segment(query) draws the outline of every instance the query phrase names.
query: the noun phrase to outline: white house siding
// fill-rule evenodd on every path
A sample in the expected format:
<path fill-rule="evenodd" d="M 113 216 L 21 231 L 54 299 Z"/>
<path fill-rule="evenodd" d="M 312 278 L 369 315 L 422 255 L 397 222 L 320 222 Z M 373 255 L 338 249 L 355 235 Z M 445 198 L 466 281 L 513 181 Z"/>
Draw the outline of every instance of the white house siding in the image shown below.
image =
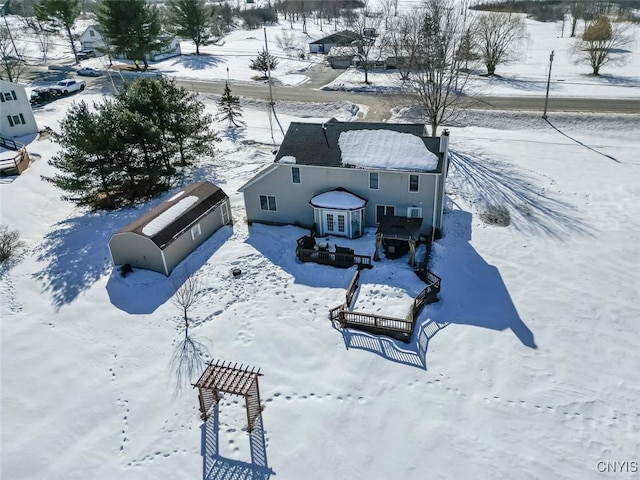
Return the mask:
<path fill-rule="evenodd" d="M 191 234 L 191 230 L 195 225 L 187 229 L 175 240 L 165 247 L 164 252 L 168 274 L 183 260 L 192 252 L 205 241 L 223 225 L 221 211 L 222 208 L 229 208 L 228 199 L 202 218 L 196 223 L 200 225 L 200 234 L 197 238 L 193 239 Z M 229 223 L 232 218 L 229 217 Z"/>
<path fill-rule="evenodd" d="M 129 264 L 133 267 L 155 271 L 165 274 L 165 271 L 160 248 L 150 239 L 133 232 L 116 233 L 109 242 L 109 247 L 114 265 L 120 265 Z"/>
<path fill-rule="evenodd" d="M 422 208 L 424 229 L 432 225 L 437 229 L 441 229 L 441 217 L 433 218 L 436 189 L 436 182 L 442 183 L 441 174 L 430 173 L 379 171 L 379 190 L 369 190 L 369 170 L 350 168 L 294 165 L 300 169 L 301 184 L 294 184 L 291 180 L 291 165 L 278 165 L 275 169 L 243 188 L 247 220 L 261 223 L 310 225 L 314 223 L 314 210 L 308 203 L 313 196 L 338 187 L 342 187 L 367 199 L 368 203 L 365 210 L 365 226 L 370 227 L 375 226 L 376 205 L 385 205 L 394 206 L 396 215 L 406 216 L 408 208 L 413 206 Z M 260 207 L 260 195 L 271 195 L 276 197 L 277 211 L 263 211 Z M 409 175 L 419 175 L 419 193 L 409 193 Z"/>
<path fill-rule="evenodd" d="M 105 47 L 105 43 L 100 33 L 93 27 L 89 26 L 83 33 L 80 38 L 80 42 L 83 49 L 101 49 Z"/>
<path fill-rule="evenodd" d="M 18 84 L 0 80 L 0 94 L 4 101 L 0 101 L 0 136 L 7 138 L 13 138 L 38 133 L 38 128 L 24 87 Z"/>

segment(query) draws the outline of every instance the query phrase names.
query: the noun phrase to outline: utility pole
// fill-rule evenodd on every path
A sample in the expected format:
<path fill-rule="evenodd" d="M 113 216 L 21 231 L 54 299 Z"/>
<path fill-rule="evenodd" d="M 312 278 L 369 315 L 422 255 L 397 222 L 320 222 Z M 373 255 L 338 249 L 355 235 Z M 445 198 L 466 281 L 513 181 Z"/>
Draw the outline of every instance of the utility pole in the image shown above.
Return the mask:
<path fill-rule="evenodd" d="M 552 51 L 550 55 L 550 60 L 549 58 L 550 63 L 549 66 L 548 79 L 547 83 L 545 100 L 544 107 L 544 111 L 542 117 L 543 119 L 547 119 L 547 112 L 549 93 L 550 84 L 551 72 L 552 64 L 554 56 L 554 51 Z"/>
<path fill-rule="evenodd" d="M 265 48 L 267 63 L 267 67 L 269 91 L 269 96 L 268 115 L 270 127 L 271 139 L 275 145 L 275 140 L 273 135 L 273 131 L 272 110 L 274 105 L 271 79 L 270 58 L 268 48 L 267 36 L 266 27 L 263 28 L 264 34 L 265 44 Z"/>
<path fill-rule="evenodd" d="M 9 37 L 16 55 L 16 58 L 20 59 L 20 54 L 19 54 L 17 49 L 7 21 L 6 16 L 5 8 L 6 4 L 5 3 L 0 11 L 0 14 L 3 18 L 8 34 Z"/>

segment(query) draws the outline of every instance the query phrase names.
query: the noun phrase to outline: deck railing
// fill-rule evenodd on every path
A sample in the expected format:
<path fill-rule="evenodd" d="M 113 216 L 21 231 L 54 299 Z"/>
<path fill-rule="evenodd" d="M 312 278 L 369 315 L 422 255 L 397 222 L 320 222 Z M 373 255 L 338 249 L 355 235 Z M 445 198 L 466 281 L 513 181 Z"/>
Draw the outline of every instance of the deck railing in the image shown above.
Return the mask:
<path fill-rule="evenodd" d="M 296 249 L 296 257 L 303 262 L 314 262 L 319 264 L 330 265 L 340 267 L 349 267 L 356 265 L 360 268 L 372 268 L 372 263 L 371 258 L 372 257 L 353 253 L 340 253 L 323 250 L 309 249 L 298 247 Z"/>
<path fill-rule="evenodd" d="M 440 290 L 441 278 L 428 271 L 426 276 L 429 280 L 428 285 L 415 297 L 407 315 L 404 319 L 362 312 L 354 312 L 349 310 L 352 306 L 353 299 L 358 288 L 359 271 L 356 271 L 345 293 L 345 303 L 333 308 L 329 312 L 330 320 L 339 324 L 342 329 L 346 327 L 364 330 L 377 334 L 387 335 L 405 342 L 409 342 L 411 338 L 416 319 L 424 305 L 437 301 L 437 297 Z"/>
<path fill-rule="evenodd" d="M 351 307 L 354 295 L 357 290 L 359 286 L 358 282 L 360 274 L 360 270 L 356 270 L 352 279 L 348 287 L 345 295 L 346 301 L 346 306 Z"/>

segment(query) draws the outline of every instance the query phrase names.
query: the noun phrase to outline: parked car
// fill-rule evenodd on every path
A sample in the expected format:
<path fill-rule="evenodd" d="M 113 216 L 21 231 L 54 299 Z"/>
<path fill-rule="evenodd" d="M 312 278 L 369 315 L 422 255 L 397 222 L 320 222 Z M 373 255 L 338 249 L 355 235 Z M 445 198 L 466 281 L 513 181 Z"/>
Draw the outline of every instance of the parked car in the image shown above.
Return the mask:
<path fill-rule="evenodd" d="M 104 73 L 103 71 L 95 69 L 91 67 L 85 67 L 78 69 L 76 73 L 81 76 L 95 77 L 103 75 Z"/>
<path fill-rule="evenodd" d="M 65 80 L 61 80 L 51 87 L 51 89 L 59 92 L 62 94 L 66 94 L 71 93 L 77 91 L 81 91 L 85 89 L 85 84 L 84 80 L 72 80 L 69 79 Z"/>
<path fill-rule="evenodd" d="M 90 49 L 82 49 L 77 53 L 78 59 L 79 60 L 87 60 L 85 59 L 96 57 L 96 54 L 94 50 Z"/>

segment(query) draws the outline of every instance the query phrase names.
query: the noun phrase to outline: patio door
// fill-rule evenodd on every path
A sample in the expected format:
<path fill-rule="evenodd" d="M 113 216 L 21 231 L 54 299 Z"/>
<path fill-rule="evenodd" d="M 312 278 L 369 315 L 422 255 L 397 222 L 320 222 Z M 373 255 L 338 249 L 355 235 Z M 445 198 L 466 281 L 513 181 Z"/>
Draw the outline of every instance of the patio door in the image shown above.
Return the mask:
<path fill-rule="evenodd" d="M 347 236 L 348 234 L 346 227 L 346 214 L 337 212 L 325 211 L 324 215 L 325 231 L 327 234 L 331 234 L 339 236 Z"/>

